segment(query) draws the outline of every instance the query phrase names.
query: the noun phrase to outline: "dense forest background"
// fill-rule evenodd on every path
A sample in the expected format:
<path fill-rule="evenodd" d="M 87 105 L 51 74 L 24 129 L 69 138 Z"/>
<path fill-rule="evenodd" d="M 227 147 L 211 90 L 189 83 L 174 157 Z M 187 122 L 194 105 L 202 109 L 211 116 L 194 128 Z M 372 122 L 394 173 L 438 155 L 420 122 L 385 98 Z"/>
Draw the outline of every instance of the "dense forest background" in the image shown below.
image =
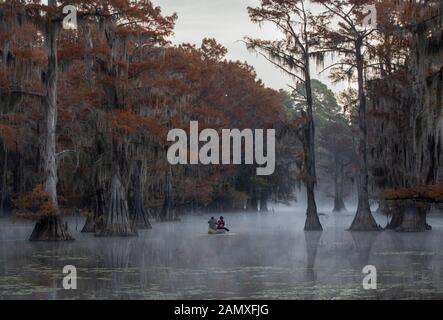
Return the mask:
<path fill-rule="evenodd" d="M 72 240 L 69 228 L 63 224 L 63 215 L 80 214 L 87 218 L 83 231 L 102 236 L 129 236 L 137 234 L 137 229 L 151 227 L 150 220 L 165 221 L 177 220 L 181 215 L 195 212 L 268 211 L 268 202 L 288 202 L 296 199 L 297 186 L 305 185 L 307 204 L 306 230 L 321 230 L 315 198 L 316 189 L 330 196 L 333 211 L 345 210 L 345 197 L 357 192 L 358 206 L 351 230 L 368 231 L 381 229 L 371 214 L 370 201 L 378 202 L 381 210 L 392 219 L 387 227 L 402 231 L 422 231 L 430 229 L 425 217 L 432 205 L 443 199 L 439 169 L 441 161 L 443 58 L 442 7 L 441 1 L 313 1 L 321 10 L 314 14 L 306 6 L 309 1 L 264 0 L 248 10 L 252 23 L 272 23 L 282 32 L 282 38 L 271 41 L 244 37 L 245 45 L 295 80 L 287 92 L 266 88 L 249 64 L 225 59 L 226 49 L 213 38 L 202 39 L 201 47 L 189 44 L 171 45 L 177 15 L 166 16 L 149 0 L 47 1 L 8 0 L 0 3 L 0 165 L 1 215 L 15 213 L 18 217 L 37 221 L 30 240 Z M 167 161 L 167 132 L 174 128 L 188 129 L 190 121 L 199 121 L 199 128 L 277 129 L 276 170 L 272 176 L 257 177 L 255 166 L 191 165 L 171 166 Z M 320 70 L 328 70 L 335 81 L 350 81 L 352 89 L 336 95 L 313 76 L 313 64 Z M 63 29 L 62 24 L 66 4 L 77 7 L 78 27 L 74 30 Z M 368 3 L 377 8 L 377 25 L 367 28 L 361 26 Z M 327 55 L 336 55 L 332 65 L 324 65 Z"/>

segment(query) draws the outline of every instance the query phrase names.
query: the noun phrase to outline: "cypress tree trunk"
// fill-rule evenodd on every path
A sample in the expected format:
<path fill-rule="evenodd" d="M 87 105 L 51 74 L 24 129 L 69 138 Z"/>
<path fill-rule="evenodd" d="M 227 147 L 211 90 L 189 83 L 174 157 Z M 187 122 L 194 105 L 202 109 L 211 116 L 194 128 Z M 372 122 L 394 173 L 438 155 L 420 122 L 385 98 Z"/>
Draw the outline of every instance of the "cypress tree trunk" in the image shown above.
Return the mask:
<path fill-rule="evenodd" d="M 319 231 L 323 230 L 319 218 L 315 198 L 316 171 L 315 164 L 315 129 L 313 117 L 313 103 L 310 74 L 309 69 L 309 57 L 305 57 L 306 70 L 305 75 L 305 83 L 307 102 L 307 114 L 305 114 L 306 120 L 307 122 L 304 128 L 304 134 L 303 139 L 304 159 L 307 177 L 306 179 L 307 201 L 307 214 L 304 230 L 307 231 Z"/>
<path fill-rule="evenodd" d="M 307 183 L 307 194 L 308 198 L 307 203 L 308 203 L 307 212 L 307 217 L 305 222 L 305 226 L 304 230 L 307 231 L 322 231 L 323 229 L 320 222 L 317 210 L 314 193 L 314 183 Z"/>
<path fill-rule="evenodd" d="M 387 230 L 395 230 L 398 228 L 399 228 L 403 221 L 403 214 L 405 213 L 398 213 L 393 215 L 390 221 L 386 227 Z"/>
<path fill-rule="evenodd" d="M 109 208 L 105 212 L 103 226 L 96 234 L 96 236 L 136 236 L 137 232 L 132 227 L 130 222 L 126 191 L 121 181 L 120 172 L 118 168 L 114 169 L 114 173 L 111 184 L 111 195 Z"/>
<path fill-rule="evenodd" d="M 45 218 L 41 219 L 36 225 L 29 239 L 31 241 L 59 241 L 63 240 L 65 241 L 74 240 L 72 236 L 71 236 L 67 227 L 67 224 L 63 224 L 60 218 L 56 216 L 52 216 Z"/>
<path fill-rule="evenodd" d="M 422 205 L 418 204 L 413 201 L 405 201 L 404 205 L 405 207 L 404 212 L 402 216 L 401 222 L 396 226 L 395 231 L 400 232 L 423 232 L 432 228 L 426 224 L 426 208 Z"/>
<path fill-rule="evenodd" d="M 13 178 L 12 187 L 13 193 L 16 194 L 22 192 L 23 188 L 23 183 L 22 179 L 24 175 L 23 172 L 23 161 L 22 157 L 21 157 L 16 154 L 15 154 L 12 159 L 13 164 L 12 173 Z M 36 159 L 37 163 L 39 158 L 37 154 Z"/>
<path fill-rule="evenodd" d="M 258 212 L 258 202 L 257 195 L 255 191 L 256 190 L 252 190 L 250 198 L 248 201 L 248 207 L 247 205 L 248 211 L 254 212 Z"/>
<path fill-rule="evenodd" d="M 160 212 L 160 220 L 163 221 L 171 221 L 175 220 L 175 216 L 173 206 L 173 202 L 172 181 L 172 171 L 171 167 L 169 167 L 166 173 L 165 186 L 165 196 L 164 200 L 163 205 Z"/>
<path fill-rule="evenodd" d="M 260 202 L 260 211 L 263 212 L 269 212 L 268 205 L 268 195 L 266 191 L 262 191 L 261 193 Z"/>
<path fill-rule="evenodd" d="M 364 63 L 361 49 L 364 41 L 360 38 L 356 42 L 356 55 L 358 78 L 359 106 L 359 145 L 358 150 L 359 162 L 358 197 L 358 208 L 354 219 L 349 229 L 352 231 L 376 231 L 382 229 L 376 222 L 370 210 L 368 190 L 368 176 L 367 153 L 367 134 L 366 111 L 366 96 L 364 90 Z"/>
<path fill-rule="evenodd" d="M 254 179 L 250 179 L 249 182 L 248 188 L 249 188 L 247 201 L 246 204 L 246 210 L 252 212 L 258 212 L 259 200 L 257 193 L 257 189 L 253 180 Z"/>
<path fill-rule="evenodd" d="M 85 224 L 81 232 L 84 233 L 93 233 L 97 232 L 103 227 L 104 209 L 104 202 L 103 189 L 97 187 L 96 192 L 96 202 L 94 210 L 94 216 L 88 216 L 86 220 Z"/>
<path fill-rule="evenodd" d="M 88 216 L 83 227 L 81 231 L 83 233 L 95 233 L 96 231 L 96 226 L 95 217 L 92 217 Z"/>
<path fill-rule="evenodd" d="M 88 214 L 84 225 L 81 231 L 81 233 L 95 233 L 96 229 L 96 224 L 95 220 L 97 207 L 96 206 L 96 205 L 89 204 L 88 209 L 89 207 L 89 213 L 93 212 L 93 214 L 92 216 Z M 95 201 L 94 201 L 95 203 L 97 202 Z"/>
<path fill-rule="evenodd" d="M 394 230 L 398 228 L 402 223 L 405 209 L 404 204 L 400 201 L 391 201 L 381 200 L 379 203 L 379 208 L 376 210 L 380 213 L 390 216 L 391 218 L 385 229 L 390 230 Z"/>
<path fill-rule="evenodd" d="M 53 206 L 58 209 L 57 188 L 57 183 L 58 179 L 57 172 L 56 149 L 57 102 L 57 80 L 58 76 L 57 41 L 59 30 L 58 22 L 49 21 L 46 25 L 46 35 L 45 39 L 46 45 L 46 50 L 48 62 L 45 80 L 46 95 L 44 100 L 45 108 L 45 139 L 43 151 L 44 191 L 49 194 Z M 74 240 L 69 232 L 64 226 L 59 216 L 54 216 L 41 219 L 36 225 L 29 240 L 34 241 Z M 57 7 L 56 0 L 49 0 L 48 5 L 52 7 Z"/>
<path fill-rule="evenodd" d="M 143 201 L 143 187 L 141 178 L 142 170 L 142 163 L 138 161 L 136 169 L 136 173 L 134 177 L 134 202 L 132 216 L 131 214 L 132 220 L 132 227 L 134 230 L 141 229 L 153 229 L 148 219 L 148 215 L 145 209 Z"/>
<path fill-rule="evenodd" d="M 344 182 L 343 175 L 344 167 L 342 163 L 340 161 L 338 156 L 336 156 L 335 159 L 335 176 L 334 180 L 335 186 L 334 205 L 333 212 L 337 212 L 346 211 L 346 209 L 343 198 L 343 186 Z"/>

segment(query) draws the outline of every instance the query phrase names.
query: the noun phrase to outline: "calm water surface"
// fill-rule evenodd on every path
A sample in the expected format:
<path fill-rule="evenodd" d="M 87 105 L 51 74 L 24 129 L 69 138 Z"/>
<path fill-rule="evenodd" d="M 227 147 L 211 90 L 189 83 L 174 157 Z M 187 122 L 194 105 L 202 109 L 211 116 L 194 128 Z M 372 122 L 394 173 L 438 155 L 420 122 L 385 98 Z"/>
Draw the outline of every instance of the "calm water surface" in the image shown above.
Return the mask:
<path fill-rule="evenodd" d="M 432 214 L 429 219 L 434 231 L 423 233 L 397 233 L 389 231 L 370 233 L 353 233 L 345 231 L 352 220 L 352 214 L 328 214 L 321 217 L 325 232 L 303 233 L 304 215 L 302 210 L 285 208 L 269 214 L 224 214 L 232 233 L 228 235 L 206 235 L 208 215 L 186 217 L 182 222 L 153 224 L 154 230 L 139 231 L 139 238 L 96 238 L 91 234 L 80 234 L 84 219 L 71 218 L 70 227 L 77 241 L 66 243 L 31 243 L 26 240 L 32 230 L 32 224 L 15 223 L 5 219 L 0 220 L 0 299 L 228 299 L 357 299 L 361 298 L 380 299 L 443 299 L 443 214 Z M 362 289 L 362 270 L 365 265 L 375 265 L 378 272 L 378 289 L 368 291 Z M 65 265 L 76 265 L 78 276 L 78 289 L 67 291 L 62 288 L 62 270 Z M 385 225 L 386 218 L 378 216 L 380 224 Z"/>

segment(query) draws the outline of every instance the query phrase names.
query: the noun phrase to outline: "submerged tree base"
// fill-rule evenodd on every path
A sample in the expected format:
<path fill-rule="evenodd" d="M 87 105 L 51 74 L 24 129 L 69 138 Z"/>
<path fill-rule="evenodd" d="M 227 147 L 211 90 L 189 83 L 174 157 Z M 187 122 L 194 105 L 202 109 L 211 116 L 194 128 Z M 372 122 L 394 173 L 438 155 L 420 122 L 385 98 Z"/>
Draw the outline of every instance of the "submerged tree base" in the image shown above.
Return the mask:
<path fill-rule="evenodd" d="M 64 225 L 60 218 L 56 217 L 48 217 L 41 220 L 36 224 L 32 233 L 29 239 L 31 241 L 70 241 L 74 240 L 74 239 L 69 232 L 67 226 Z"/>
<path fill-rule="evenodd" d="M 335 199 L 334 202 L 334 207 L 332 211 L 332 212 L 336 213 L 341 212 L 347 212 L 346 206 L 345 205 L 343 201 L 344 200 L 339 200 Z"/>
<path fill-rule="evenodd" d="M 403 219 L 403 215 L 401 214 L 394 214 L 391 219 L 387 225 L 385 229 L 390 230 L 396 230 L 402 223 Z"/>
<path fill-rule="evenodd" d="M 356 216 L 355 217 L 348 231 L 380 231 L 384 229 L 379 225 L 377 223 L 370 210 L 357 210 Z"/>
<path fill-rule="evenodd" d="M 95 217 L 88 217 L 85 222 L 85 224 L 82 230 L 80 231 L 83 233 L 95 233 L 96 229 Z"/>
<path fill-rule="evenodd" d="M 103 226 L 96 231 L 96 236 L 103 237 L 111 237 L 116 236 L 123 237 L 138 236 L 137 231 L 132 228 L 130 220 L 128 206 L 126 196 L 126 191 L 121 181 L 120 175 L 117 170 L 112 180 L 111 187 L 111 191 L 110 204 L 108 210 L 105 212 Z"/>
<path fill-rule="evenodd" d="M 400 232 L 423 232 L 432 229 L 426 222 L 426 213 L 424 208 L 420 208 L 414 204 L 408 204 L 402 216 L 401 222 L 397 228 L 395 228 L 395 231 Z"/>
<path fill-rule="evenodd" d="M 132 224 L 132 228 L 136 230 L 138 229 L 143 230 L 147 230 L 152 229 L 152 226 L 148 219 L 143 215 L 144 216 L 141 216 L 137 214 Z"/>
<path fill-rule="evenodd" d="M 426 215 L 429 209 L 429 205 L 410 200 L 397 200 L 391 203 L 389 212 L 392 217 L 390 221 L 386 227 L 386 229 L 393 230 L 399 232 L 422 232 L 432 230 L 431 226 L 427 224 Z"/>
<path fill-rule="evenodd" d="M 318 214 L 308 214 L 306 220 L 305 224 L 304 231 L 322 231 L 323 229 L 319 219 Z"/>

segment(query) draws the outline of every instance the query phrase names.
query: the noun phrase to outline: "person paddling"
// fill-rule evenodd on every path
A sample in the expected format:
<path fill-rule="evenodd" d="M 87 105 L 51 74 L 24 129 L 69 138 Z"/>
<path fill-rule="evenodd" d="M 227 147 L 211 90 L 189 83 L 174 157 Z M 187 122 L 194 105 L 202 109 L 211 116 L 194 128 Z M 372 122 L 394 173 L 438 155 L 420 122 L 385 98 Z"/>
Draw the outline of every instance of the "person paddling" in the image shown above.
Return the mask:
<path fill-rule="evenodd" d="M 225 222 L 223 217 L 221 216 L 217 223 L 217 229 L 222 230 L 224 230 L 228 232 L 230 231 L 229 229 L 225 227 Z"/>
<path fill-rule="evenodd" d="M 212 218 L 208 221 L 209 227 L 210 229 L 216 231 L 218 227 L 218 225 L 216 219 L 214 217 L 210 217 Z"/>

